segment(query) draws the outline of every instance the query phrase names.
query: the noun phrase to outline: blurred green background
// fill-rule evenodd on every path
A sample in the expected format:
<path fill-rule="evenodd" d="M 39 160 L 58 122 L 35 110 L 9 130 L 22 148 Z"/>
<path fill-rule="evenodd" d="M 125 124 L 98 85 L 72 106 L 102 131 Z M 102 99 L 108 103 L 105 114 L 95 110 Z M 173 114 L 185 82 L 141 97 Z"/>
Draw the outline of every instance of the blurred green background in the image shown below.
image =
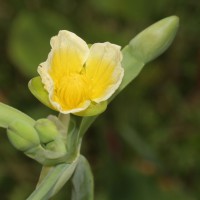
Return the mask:
<path fill-rule="evenodd" d="M 57 0 L 1 0 L 0 5 L 0 101 L 17 108 L 37 119 L 54 113 L 39 102 L 32 96 L 27 87 L 28 80 L 37 74 L 36 70 L 39 63 L 45 61 L 50 49 L 49 41 L 52 36 L 57 34 L 60 29 L 66 29 L 74 32 L 89 43 L 109 41 L 124 46 L 138 33 L 151 24 L 163 18 L 174 14 L 180 16 L 180 28 L 174 42 L 168 50 L 160 57 L 146 66 L 141 73 L 112 103 L 107 110 L 94 124 L 85 137 L 82 149 L 82 153 L 87 157 L 92 167 L 95 179 L 95 200 L 200 200 L 200 65 L 200 2 L 196 0 L 156 0 L 149 2 L 145 0 Z M 8 141 L 5 130 L 1 128 L 0 139 L 0 192 L 2 200 L 23 200 L 33 191 L 40 171 L 41 166 L 14 149 Z M 53 200 L 66 199 L 67 189 L 63 189 Z"/>

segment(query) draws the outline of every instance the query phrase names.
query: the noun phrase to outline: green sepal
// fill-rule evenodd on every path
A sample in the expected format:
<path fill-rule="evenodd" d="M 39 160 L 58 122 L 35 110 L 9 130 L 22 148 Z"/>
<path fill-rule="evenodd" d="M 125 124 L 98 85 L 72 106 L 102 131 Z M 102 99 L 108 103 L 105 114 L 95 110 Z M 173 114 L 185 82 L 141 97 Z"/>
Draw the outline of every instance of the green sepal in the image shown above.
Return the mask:
<path fill-rule="evenodd" d="M 107 106 L 107 101 L 105 101 L 98 103 L 92 102 L 88 108 L 87 109 L 80 112 L 74 113 L 72 114 L 79 116 L 91 116 L 98 115 L 102 113 L 106 110 Z"/>
<path fill-rule="evenodd" d="M 48 92 L 45 89 L 40 76 L 38 76 L 33 78 L 29 81 L 28 86 L 28 87 L 32 94 L 42 103 L 48 107 L 54 110 L 56 109 L 52 106 L 52 105 L 49 100 Z"/>

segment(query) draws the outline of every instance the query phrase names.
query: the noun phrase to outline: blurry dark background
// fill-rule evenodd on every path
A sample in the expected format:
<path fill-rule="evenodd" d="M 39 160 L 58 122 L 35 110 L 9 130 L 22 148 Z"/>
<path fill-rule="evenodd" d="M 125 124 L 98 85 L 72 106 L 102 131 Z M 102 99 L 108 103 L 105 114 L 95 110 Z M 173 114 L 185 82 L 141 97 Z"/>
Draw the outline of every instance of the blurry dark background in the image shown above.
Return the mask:
<path fill-rule="evenodd" d="M 36 70 L 39 63 L 45 61 L 50 49 L 49 41 L 52 36 L 57 34 L 60 29 L 66 29 L 74 32 L 89 43 L 109 41 L 124 46 L 138 33 L 151 24 L 167 16 L 176 15 L 180 17 L 180 28 L 174 42 L 168 50 L 160 57 L 146 66 L 141 73 L 112 103 L 104 114 L 99 117 L 85 137 L 83 145 L 82 152 L 88 159 L 92 167 L 95 179 L 95 200 L 200 200 L 200 65 L 200 2 L 196 0 L 156 0 L 152 1 L 140 0 L 58 0 L 54 1 L 44 0 L 0 0 L 0 101 L 19 109 L 36 119 L 52 114 L 52 111 L 45 107 L 32 96 L 27 87 L 28 80 L 37 74 Z M 21 200 L 26 198 L 35 187 L 41 166 L 14 149 L 8 141 L 5 129 L 0 129 L 0 192 L 2 200 Z M 67 192 L 65 188 L 53 199 L 64 199 Z"/>

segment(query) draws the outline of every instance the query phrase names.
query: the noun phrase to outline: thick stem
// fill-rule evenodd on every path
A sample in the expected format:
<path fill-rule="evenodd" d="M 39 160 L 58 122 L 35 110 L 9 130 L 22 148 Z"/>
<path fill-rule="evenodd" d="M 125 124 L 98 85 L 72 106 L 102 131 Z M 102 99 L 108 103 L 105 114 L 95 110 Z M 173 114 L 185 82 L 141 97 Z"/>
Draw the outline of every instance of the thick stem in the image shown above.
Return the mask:
<path fill-rule="evenodd" d="M 68 129 L 70 120 L 70 114 L 65 114 L 59 113 L 58 117 L 59 119 L 65 127 L 67 132 Z"/>
<path fill-rule="evenodd" d="M 69 179 L 72 175 L 77 164 L 77 158 L 73 163 L 69 164 L 63 163 L 64 164 L 60 164 L 52 168 L 47 175 L 41 182 L 37 187 L 33 193 L 26 199 L 29 200 L 47 200 L 58 192 Z"/>

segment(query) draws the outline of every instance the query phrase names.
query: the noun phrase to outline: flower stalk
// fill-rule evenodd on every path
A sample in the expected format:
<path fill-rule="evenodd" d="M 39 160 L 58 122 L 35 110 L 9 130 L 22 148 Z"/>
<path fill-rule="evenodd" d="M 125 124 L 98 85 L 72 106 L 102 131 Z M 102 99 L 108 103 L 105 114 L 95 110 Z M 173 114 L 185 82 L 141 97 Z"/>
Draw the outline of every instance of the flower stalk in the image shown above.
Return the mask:
<path fill-rule="evenodd" d="M 60 112 L 58 117 L 50 115 L 45 119 L 36 120 L 17 110 L 0 102 L 0 127 L 6 128 L 8 137 L 13 146 L 31 158 L 37 161 L 42 165 L 42 169 L 39 181 L 36 188 L 26 200 L 47 200 L 53 196 L 63 187 L 66 182 L 70 180 L 73 185 L 72 200 L 94 200 L 94 195 L 93 190 L 94 186 L 92 173 L 88 161 L 80 153 L 81 145 L 83 137 L 87 130 L 99 115 L 106 110 L 107 106 L 140 72 L 146 64 L 164 52 L 169 46 L 175 37 L 179 23 L 179 19 L 175 16 L 171 16 L 160 21 L 154 24 L 140 33 L 121 51 L 119 46 L 108 42 L 102 43 L 97 43 L 90 46 L 78 36 L 68 31 L 61 31 L 51 39 L 51 50 L 46 61 L 40 64 L 38 68 L 39 75 L 31 80 L 28 85 L 30 90 L 35 97 L 45 105 L 54 110 Z"/>

